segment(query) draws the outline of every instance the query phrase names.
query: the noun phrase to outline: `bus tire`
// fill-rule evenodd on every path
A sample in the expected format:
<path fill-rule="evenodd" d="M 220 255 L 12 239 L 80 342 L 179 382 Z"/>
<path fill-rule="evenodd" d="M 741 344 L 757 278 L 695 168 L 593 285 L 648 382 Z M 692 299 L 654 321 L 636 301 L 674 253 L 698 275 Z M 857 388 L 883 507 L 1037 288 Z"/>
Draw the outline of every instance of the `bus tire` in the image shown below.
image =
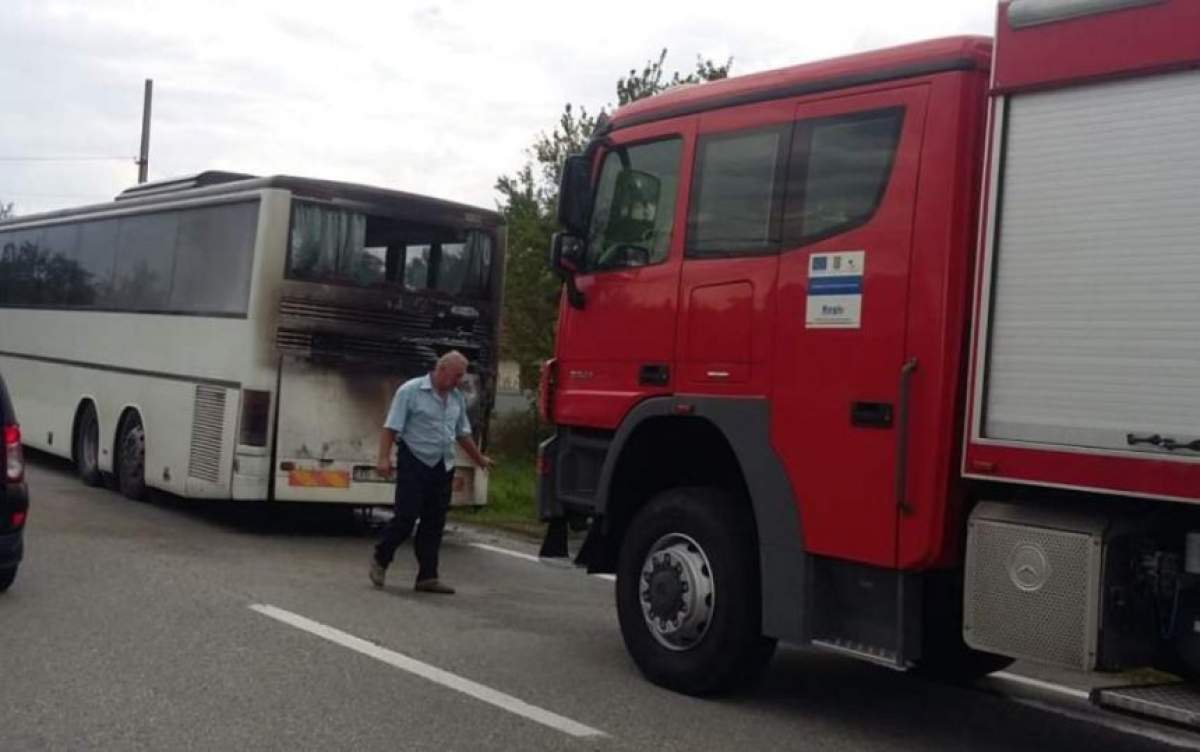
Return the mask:
<path fill-rule="evenodd" d="M 97 486 L 101 484 L 103 477 L 99 467 L 99 425 L 94 405 L 90 402 L 85 402 L 79 413 L 74 434 L 73 456 L 78 474 L 83 483 L 88 486 Z"/>
<path fill-rule="evenodd" d="M 653 498 L 635 517 L 623 538 L 617 568 L 616 599 L 621 632 L 628 650 L 641 672 L 653 683 L 689 695 L 707 695 L 731 690 L 747 685 L 759 676 L 774 652 L 776 641 L 761 634 L 761 599 L 754 523 L 747 509 L 732 495 L 716 488 L 690 487 L 666 490 Z"/>
<path fill-rule="evenodd" d="M 137 413 L 130 413 L 123 422 L 118 442 L 117 473 L 118 488 L 125 497 L 135 500 L 143 500 L 146 496 L 145 469 L 145 434 L 142 422 Z"/>

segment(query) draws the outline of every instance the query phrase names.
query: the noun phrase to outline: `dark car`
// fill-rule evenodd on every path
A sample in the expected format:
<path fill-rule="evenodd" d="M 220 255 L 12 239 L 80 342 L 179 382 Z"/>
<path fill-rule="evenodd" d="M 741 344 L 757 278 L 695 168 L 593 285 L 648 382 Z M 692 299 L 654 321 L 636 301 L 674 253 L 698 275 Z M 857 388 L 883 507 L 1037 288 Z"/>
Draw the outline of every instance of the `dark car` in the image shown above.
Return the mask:
<path fill-rule="evenodd" d="M 13 582 L 23 555 L 23 533 L 28 507 L 28 492 L 24 476 L 25 467 L 21 443 L 21 435 L 13 407 L 2 377 L 0 377 L 0 465 L 0 553 L 0 592 L 7 590 Z"/>

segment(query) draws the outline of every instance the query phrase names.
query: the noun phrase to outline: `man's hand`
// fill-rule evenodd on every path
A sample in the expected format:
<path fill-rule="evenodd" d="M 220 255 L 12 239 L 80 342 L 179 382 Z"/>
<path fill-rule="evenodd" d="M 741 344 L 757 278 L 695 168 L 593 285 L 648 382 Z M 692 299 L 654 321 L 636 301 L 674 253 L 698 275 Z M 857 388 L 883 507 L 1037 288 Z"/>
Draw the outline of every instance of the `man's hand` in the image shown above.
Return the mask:
<path fill-rule="evenodd" d="M 376 470 L 382 478 L 389 479 L 393 478 L 392 465 L 392 454 L 395 448 L 396 436 L 396 432 L 386 427 L 381 430 L 377 456 Z"/>
<path fill-rule="evenodd" d="M 457 441 L 470 458 L 477 466 L 486 471 L 489 470 L 496 465 L 495 461 L 483 454 L 479 449 L 470 435 L 459 436 Z"/>
<path fill-rule="evenodd" d="M 384 456 L 377 461 L 376 470 L 381 477 L 389 479 L 392 477 L 392 469 L 391 462 L 389 457 Z"/>

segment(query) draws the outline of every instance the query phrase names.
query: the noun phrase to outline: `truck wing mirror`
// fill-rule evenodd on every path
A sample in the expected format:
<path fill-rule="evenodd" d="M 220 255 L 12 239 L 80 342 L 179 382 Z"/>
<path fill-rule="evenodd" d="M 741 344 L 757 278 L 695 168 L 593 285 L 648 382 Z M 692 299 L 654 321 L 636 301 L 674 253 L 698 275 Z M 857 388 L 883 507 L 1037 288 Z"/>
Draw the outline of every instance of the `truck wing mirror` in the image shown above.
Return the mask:
<path fill-rule="evenodd" d="M 579 237 L 586 236 L 591 206 L 591 177 L 590 160 L 584 155 L 572 155 L 567 157 L 563 166 L 557 208 L 557 220 L 560 226 L 570 234 Z"/>
<path fill-rule="evenodd" d="M 580 238 L 564 233 L 557 233 L 553 235 L 550 253 L 550 265 L 552 269 L 563 281 L 566 286 L 568 302 L 573 307 L 581 310 L 584 306 L 584 296 L 577 286 L 575 276 L 582 270 L 585 245 Z"/>

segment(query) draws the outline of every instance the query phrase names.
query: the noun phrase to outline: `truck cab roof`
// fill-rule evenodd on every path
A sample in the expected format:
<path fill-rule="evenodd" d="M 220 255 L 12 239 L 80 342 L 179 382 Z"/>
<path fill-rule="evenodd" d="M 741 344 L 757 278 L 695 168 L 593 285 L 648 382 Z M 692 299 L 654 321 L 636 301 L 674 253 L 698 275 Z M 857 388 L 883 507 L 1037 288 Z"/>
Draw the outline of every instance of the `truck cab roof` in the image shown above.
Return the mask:
<path fill-rule="evenodd" d="M 634 102 L 619 108 L 609 120 L 609 129 L 617 129 L 734 105 L 751 103 L 957 70 L 989 70 L 993 44 L 989 37 L 959 36 L 910 44 L 798 65 L 695 85 L 678 87 L 658 95 Z"/>

